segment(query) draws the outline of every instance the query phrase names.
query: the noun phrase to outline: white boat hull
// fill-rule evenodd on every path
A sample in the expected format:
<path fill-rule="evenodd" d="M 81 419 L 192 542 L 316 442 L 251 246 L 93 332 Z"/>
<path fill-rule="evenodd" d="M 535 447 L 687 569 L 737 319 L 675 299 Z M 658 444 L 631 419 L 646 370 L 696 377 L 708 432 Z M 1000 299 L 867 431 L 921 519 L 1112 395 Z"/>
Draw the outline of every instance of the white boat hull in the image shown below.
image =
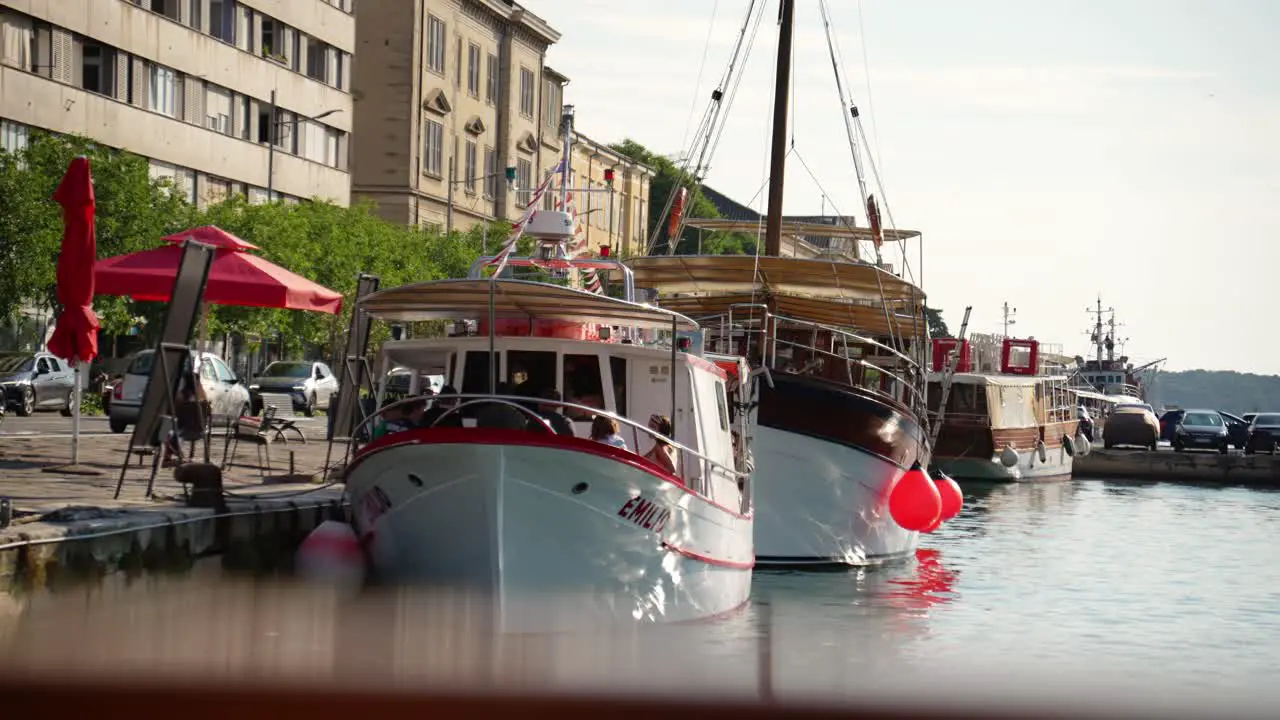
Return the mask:
<path fill-rule="evenodd" d="M 758 425 L 753 440 L 757 562 L 760 566 L 851 565 L 872 565 L 912 557 L 917 545 L 919 533 L 905 530 L 894 521 L 888 509 L 888 493 L 905 470 L 884 458 L 838 443 Z"/>
<path fill-rule="evenodd" d="M 1012 466 L 1006 466 L 997 460 L 985 458 L 936 456 L 933 461 L 944 472 L 959 482 L 971 481 L 986 482 L 1047 482 L 1071 479 L 1073 459 L 1062 447 L 1046 449 L 1043 461 L 1036 449 L 1016 451 L 1019 460 Z"/>
<path fill-rule="evenodd" d="M 462 429 L 413 431 L 388 444 L 375 444 L 353 464 L 346 478 L 354 525 L 365 543 L 378 579 L 397 583 L 424 584 L 482 593 L 491 599 L 499 628 L 514 632 L 560 631 L 622 621 L 665 622 L 693 620 L 734 610 L 749 599 L 753 563 L 753 518 L 691 493 L 629 453 L 586 440 L 518 431 Z"/>

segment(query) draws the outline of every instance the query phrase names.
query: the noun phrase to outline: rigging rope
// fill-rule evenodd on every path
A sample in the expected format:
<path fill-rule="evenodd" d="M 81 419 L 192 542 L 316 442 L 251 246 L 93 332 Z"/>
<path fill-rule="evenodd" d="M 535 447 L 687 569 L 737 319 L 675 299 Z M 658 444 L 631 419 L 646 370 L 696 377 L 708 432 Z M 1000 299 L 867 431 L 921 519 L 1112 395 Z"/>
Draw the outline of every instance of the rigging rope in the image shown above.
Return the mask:
<path fill-rule="evenodd" d="M 646 247 L 646 254 L 654 252 L 660 235 L 680 189 L 700 182 L 707 170 L 709 161 L 724 127 L 723 119 L 732 105 L 743 75 L 739 63 L 745 46 L 748 55 L 754 41 L 760 18 L 763 14 L 764 1 L 752 0 L 748 8 L 732 54 L 720 83 L 712 93 L 712 98 L 692 145 L 677 165 L 680 175 L 672 189 L 653 229 Z M 674 254 L 683 225 L 682 217 L 675 234 L 668 238 L 668 254 Z M 690 172 L 690 163 L 697 152 L 697 163 Z"/>
<path fill-rule="evenodd" d="M 695 99 L 691 105 L 680 147 L 685 147 L 688 141 L 689 135 L 697 105 L 697 96 L 701 89 L 701 85 L 706 65 L 718 10 L 718 0 L 714 0 L 713 6 L 707 34 L 704 40 L 704 47 L 695 84 Z"/>

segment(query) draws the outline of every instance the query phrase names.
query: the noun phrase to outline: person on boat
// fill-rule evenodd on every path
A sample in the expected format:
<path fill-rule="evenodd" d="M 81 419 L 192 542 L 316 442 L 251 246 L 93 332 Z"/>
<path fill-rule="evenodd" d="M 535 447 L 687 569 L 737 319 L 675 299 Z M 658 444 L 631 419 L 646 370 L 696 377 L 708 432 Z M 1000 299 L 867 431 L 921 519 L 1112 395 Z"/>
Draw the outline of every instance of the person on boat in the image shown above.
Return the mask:
<path fill-rule="evenodd" d="M 618 433 L 619 427 L 617 422 L 612 418 L 597 414 L 592 421 L 590 439 L 623 449 L 628 449 L 626 442 Z"/>
<path fill-rule="evenodd" d="M 546 419 L 555 432 L 562 435 L 575 436 L 573 424 L 562 412 L 562 406 L 555 404 L 562 400 L 561 393 L 553 387 L 544 391 L 540 396 L 544 399 L 552 402 L 539 403 L 537 410 L 542 417 Z"/>
<path fill-rule="evenodd" d="M 424 414 L 426 401 L 420 398 L 389 407 L 383 414 L 374 431 L 375 439 L 391 433 L 404 431 L 417 426 Z"/>
<path fill-rule="evenodd" d="M 452 413 L 440 420 L 448 411 L 458 405 L 457 390 L 451 385 L 444 385 L 437 395 L 432 407 L 424 412 L 419 423 L 419 427 L 462 427 L 462 420 L 461 413 Z"/>
<path fill-rule="evenodd" d="M 672 434 L 672 424 L 669 418 L 665 416 L 654 414 L 649 419 L 648 427 L 658 435 L 653 436 L 654 444 L 644 456 L 671 474 L 675 474 L 676 470 L 675 457 L 675 449 L 663 438 L 670 438 Z"/>

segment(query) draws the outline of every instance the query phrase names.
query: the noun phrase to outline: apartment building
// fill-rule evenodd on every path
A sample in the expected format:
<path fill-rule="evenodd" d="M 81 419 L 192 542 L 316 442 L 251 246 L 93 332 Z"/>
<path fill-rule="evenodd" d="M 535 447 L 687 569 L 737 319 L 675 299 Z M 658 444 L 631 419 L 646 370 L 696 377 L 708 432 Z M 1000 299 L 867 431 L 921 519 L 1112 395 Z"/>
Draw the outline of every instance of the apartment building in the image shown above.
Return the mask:
<path fill-rule="evenodd" d="M 648 231 L 649 191 L 653 170 L 580 133 L 575 132 L 571 165 L 574 187 L 590 191 L 575 193 L 575 201 L 581 232 L 588 248 L 598 253 L 600 246 L 609 246 L 612 253 L 624 256 L 643 254 Z"/>
<path fill-rule="evenodd" d="M 319 198 L 345 205 L 350 202 L 350 137 L 354 118 L 351 89 L 355 35 L 354 0 L 0 0 L 0 146 L 12 150 L 23 146 L 31 128 L 85 135 L 107 146 L 124 149 L 149 158 L 153 177 L 169 177 L 189 201 L 203 205 L 240 193 L 257 203 L 274 196 L 288 200 Z"/>
<path fill-rule="evenodd" d="M 465 229 L 484 220 L 519 217 L 528 203 L 529 193 L 558 162 L 562 152 L 562 116 L 567 78 L 546 65 L 547 49 L 561 38 L 548 22 L 512 0 L 358 0 L 355 83 L 357 132 L 353 146 L 353 195 L 375 199 L 384 218 L 393 222 Z M 612 200 L 629 208 L 590 218 L 602 225 L 591 245 L 608 244 L 608 219 L 613 218 L 615 236 L 643 231 L 644 216 L 633 207 L 647 203 L 649 170 L 625 162 L 610 150 L 577 134 L 572 163 L 575 181 L 590 187 L 605 188 L 604 168 L 612 167 L 616 177 Z M 579 212 L 606 207 L 608 193 L 586 193 L 577 203 Z"/>

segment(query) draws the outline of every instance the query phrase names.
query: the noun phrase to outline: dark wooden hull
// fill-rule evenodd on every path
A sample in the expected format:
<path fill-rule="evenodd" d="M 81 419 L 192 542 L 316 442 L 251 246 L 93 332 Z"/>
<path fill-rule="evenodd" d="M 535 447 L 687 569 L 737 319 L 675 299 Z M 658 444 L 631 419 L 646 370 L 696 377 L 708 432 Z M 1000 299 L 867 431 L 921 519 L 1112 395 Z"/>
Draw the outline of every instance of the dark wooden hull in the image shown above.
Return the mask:
<path fill-rule="evenodd" d="M 757 421 L 762 426 L 813 437 L 852 448 L 882 458 L 905 470 L 917 461 L 927 466 L 928 458 L 924 434 L 914 413 L 904 406 L 857 388 L 817 378 L 775 371 L 772 375 L 773 387 L 761 381 Z"/>
<path fill-rule="evenodd" d="M 1063 436 L 1075 438 L 1078 421 L 1074 420 L 1049 423 L 1035 427 L 1017 428 L 991 428 L 988 423 L 966 419 L 944 419 L 934 456 L 940 457 L 990 458 L 1006 446 L 1012 446 L 1015 451 L 1023 452 L 1035 449 L 1039 441 L 1043 439 L 1047 450 L 1054 450 L 1063 446 Z"/>

